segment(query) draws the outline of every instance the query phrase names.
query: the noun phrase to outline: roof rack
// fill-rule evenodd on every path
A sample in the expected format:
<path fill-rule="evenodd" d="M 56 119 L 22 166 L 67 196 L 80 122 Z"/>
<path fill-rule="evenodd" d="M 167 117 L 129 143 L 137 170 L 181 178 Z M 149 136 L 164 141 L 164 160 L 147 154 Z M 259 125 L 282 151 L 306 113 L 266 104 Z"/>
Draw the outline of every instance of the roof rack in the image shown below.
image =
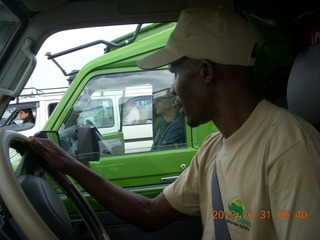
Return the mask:
<path fill-rule="evenodd" d="M 110 47 L 114 47 L 118 48 L 129 44 L 134 41 L 137 37 L 140 31 L 142 24 L 138 24 L 136 29 L 131 35 L 131 37 L 127 35 L 126 34 L 123 38 L 119 38 L 114 41 L 98 40 L 91 42 L 72 48 L 53 54 L 50 53 L 52 52 L 47 52 L 45 55 L 48 59 L 53 61 L 65 76 L 69 76 L 77 74 L 80 70 L 73 70 L 72 72 L 68 73 L 67 73 L 55 59 L 56 58 L 67 54 L 87 48 L 96 45 L 101 44 L 105 44 L 106 46 L 105 53 L 109 52 L 110 51 Z"/>
<path fill-rule="evenodd" d="M 64 93 L 68 88 L 69 87 L 65 87 L 47 88 L 39 89 L 34 87 L 30 87 L 28 88 L 24 88 L 19 97 L 24 97 L 36 95 L 54 94 L 60 93 Z"/>
<path fill-rule="evenodd" d="M 48 52 L 44 55 L 47 56 L 47 60 L 52 60 L 61 71 L 62 72 L 64 76 L 69 76 L 73 77 L 72 79 L 68 80 L 69 82 L 73 80 L 74 77 L 79 71 L 80 70 L 72 70 L 71 72 L 67 73 L 62 67 L 55 59 L 56 58 L 67 54 L 87 48 L 98 44 L 105 44 L 106 46 L 104 54 L 110 52 L 112 48 L 119 48 L 127 45 L 135 41 L 139 33 L 142 33 L 155 28 L 168 24 L 169 23 L 154 23 L 145 27 L 141 28 L 143 24 L 138 24 L 134 32 L 127 34 L 116 39 L 112 41 L 100 40 L 98 40 L 91 42 L 75 47 L 66 50 L 53 54 L 50 53 L 52 52 Z"/>
<path fill-rule="evenodd" d="M 34 98 L 32 97 L 41 96 L 47 96 L 61 94 L 61 95 L 65 93 L 68 88 L 69 87 L 65 87 L 47 88 L 40 89 L 33 87 L 29 87 L 31 88 L 24 88 L 20 95 L 14 99 L 16 101 L 17 105 L 21 99 Z"/>

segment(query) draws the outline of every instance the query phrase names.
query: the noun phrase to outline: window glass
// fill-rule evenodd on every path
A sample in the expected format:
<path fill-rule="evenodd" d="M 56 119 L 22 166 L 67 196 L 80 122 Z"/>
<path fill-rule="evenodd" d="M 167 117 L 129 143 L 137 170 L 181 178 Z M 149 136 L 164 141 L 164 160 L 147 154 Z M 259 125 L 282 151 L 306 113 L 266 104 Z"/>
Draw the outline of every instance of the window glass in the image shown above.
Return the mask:
<path fill-rule="evenodd" d="M 104 133 L 109 133 L 114 131 L 118 131 L 118 128 L 114 129 L 114 117 L 112 94 L 116 94 L 117 91 L 111 93 L 107 90 L 98 90 L 92 93 L 87 106 L 83 108 L 81 112 L 79 113 L 79 117 L 77 123 L 79 125 L 93 125 L 98 128 Z"/>
<path fill-rule="evenodd" d="M 36 120 L 36 116 L 37 112 L 35 107 L 31 108 L 20 108 L 16 106 L 9 106 L 6 110 L 3 116 L 1 121 L 1 125 L 0 129 L 3 130 L 8 130 L 21 131 L 25 130 L 30 129 L 34 126 Z"/>
<path fill-rule="evenodd" d="M 0 0 L 0 56 L 8 43 L 11 37 L 16 29 L 18 25 L 19 21 L 18 17 L 16 17 Z"/>
<path fill-rule="evenodd" d="M 16 109 L 17 108 L 12 107 L 8 107 L 5 111 L 3 115 L 2 116 L 0 123 L 0 126 L 4 126 L 12 114 Z"/>
<path fill-rule="evenodd" d="M 48 106 L 48 116 L 50 117 L 53 112 L 55 108 L 58 104 L 58 102 L 54 103 L 50 103 Z"/>
<path fill-rule="evenodd" d="M 185 119 L 180 113 L 180 108 L 175 101 L 175 97 L 169 91 L 174 79 L 174 75 L 167 70 L 123 73 L 97 76 L 91 79 L 81 93 L 59 131 L 62 142 L 62 146 L 69 154 L 74 155 L 80 154 L 83 148 L 79 146 L 84 131 L 90 135 L 85 135 L 86 139 L 95 139 L 99 142 L 98 147 L 101 156 L 112 155 L 117 155 L 141 152 L 152 151 L 166 150 L 185 147 L 186 143 L 186 132 Z M 96 147 L 92 146 L 92 151 L 97 151 Z M 95 155 L 94 159 L 98 160 L 100 158 Z M 90 149 L 86 140 L 87 144 L 85 147 Z"/>

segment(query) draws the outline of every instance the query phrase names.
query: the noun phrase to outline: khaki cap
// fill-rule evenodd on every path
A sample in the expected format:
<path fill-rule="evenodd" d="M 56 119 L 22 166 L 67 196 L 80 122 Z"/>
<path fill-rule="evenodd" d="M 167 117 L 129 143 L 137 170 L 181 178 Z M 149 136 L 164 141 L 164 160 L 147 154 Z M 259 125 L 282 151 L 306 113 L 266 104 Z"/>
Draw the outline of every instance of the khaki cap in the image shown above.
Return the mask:
<path fill-rule="evenodd" d="M 153 92 L 153 99 L 156 100 L 161 100 L 175 97 L 175 95 L 173 95 L 170 89 L 171 88 L 164 88 L 166 89 L 162 89 L 158 91 Z"/>
<path fill-rule="evenodd" d="M 141 69 L 149 69 L 161 67 L 171 63 L 183 57 L 188 57 L 194 59 L 203 60 L 207 59 L 217 63 L 228 65 L 253 66 L 255 61 L 252 57 L 252 53 L 257 40 L 256 34 L 251 26 L 239 15 L 218 7 L 207 9 L 187 9 L 182 11 L 178 20 L 177 26 L 172 33 L 165 47 L 138 61 L 137 64 Z"/>

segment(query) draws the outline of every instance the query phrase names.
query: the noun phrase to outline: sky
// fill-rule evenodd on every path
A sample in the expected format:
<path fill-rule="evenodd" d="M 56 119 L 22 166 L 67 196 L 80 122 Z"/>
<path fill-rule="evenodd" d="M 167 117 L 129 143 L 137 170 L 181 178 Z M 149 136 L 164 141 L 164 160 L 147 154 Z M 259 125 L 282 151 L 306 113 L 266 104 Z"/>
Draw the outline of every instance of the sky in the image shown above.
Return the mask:
<path fill-rule="evenodd" d="M 48 52 L 53 54 L 87 43 L 97 40 L 103 40 L 110 41 L 116 38 L 131 32 L 135 30 L 137 25 L 125 25 L 121 26 L 115 26 L 77 29 L 60 32 L 53 35 L 48 38 L 43 45 L 37 55 L 37 65 L 33 73 L 26 86 L 27 89 L 31 87 L 41 89 L 46 88 L 67 87 L 68 85 L 67 78 L 55 64 L 44 55 Z M 105 46 L 104 44 L 99 44 L 97 45 L 80 51 L 56 58 L 56 60 L 63 68 L 68 73 L 75 69 L 79 69 L 91 60 L 100 56 L 103 55 Z"/>

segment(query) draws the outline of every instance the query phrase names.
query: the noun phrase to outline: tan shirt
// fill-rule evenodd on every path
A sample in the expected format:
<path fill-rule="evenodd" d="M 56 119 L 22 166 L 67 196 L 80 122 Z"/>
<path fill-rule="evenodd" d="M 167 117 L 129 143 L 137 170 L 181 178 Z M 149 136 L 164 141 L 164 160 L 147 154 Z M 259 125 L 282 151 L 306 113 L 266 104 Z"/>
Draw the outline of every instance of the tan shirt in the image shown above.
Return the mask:
<path fill-rule="evenodd" d="M 229 231 L 232 239 L 254 240 L 259 239 L 320 239 L 320 133 L 306 122 L 285 110 L 277 107 L 264 100 L 259 104 L 243 126 L 221 144 L 222 137 L 220 133 L 210 135 L 205 141 L 193 160 L 190 167 L 184 171 L 178 179 L 164 190 L 164 194 L 172 206 L 181 212 L 190 215 L 201 215 L 204 228 L 202 239 L 214 239 L 214 226 L 212 216 L 219 217 L 224 216 L 227 220 Z M 211 183 L 213 162 L 216 158 L 218 177 L 225 214 L 212 212 Z"/>

